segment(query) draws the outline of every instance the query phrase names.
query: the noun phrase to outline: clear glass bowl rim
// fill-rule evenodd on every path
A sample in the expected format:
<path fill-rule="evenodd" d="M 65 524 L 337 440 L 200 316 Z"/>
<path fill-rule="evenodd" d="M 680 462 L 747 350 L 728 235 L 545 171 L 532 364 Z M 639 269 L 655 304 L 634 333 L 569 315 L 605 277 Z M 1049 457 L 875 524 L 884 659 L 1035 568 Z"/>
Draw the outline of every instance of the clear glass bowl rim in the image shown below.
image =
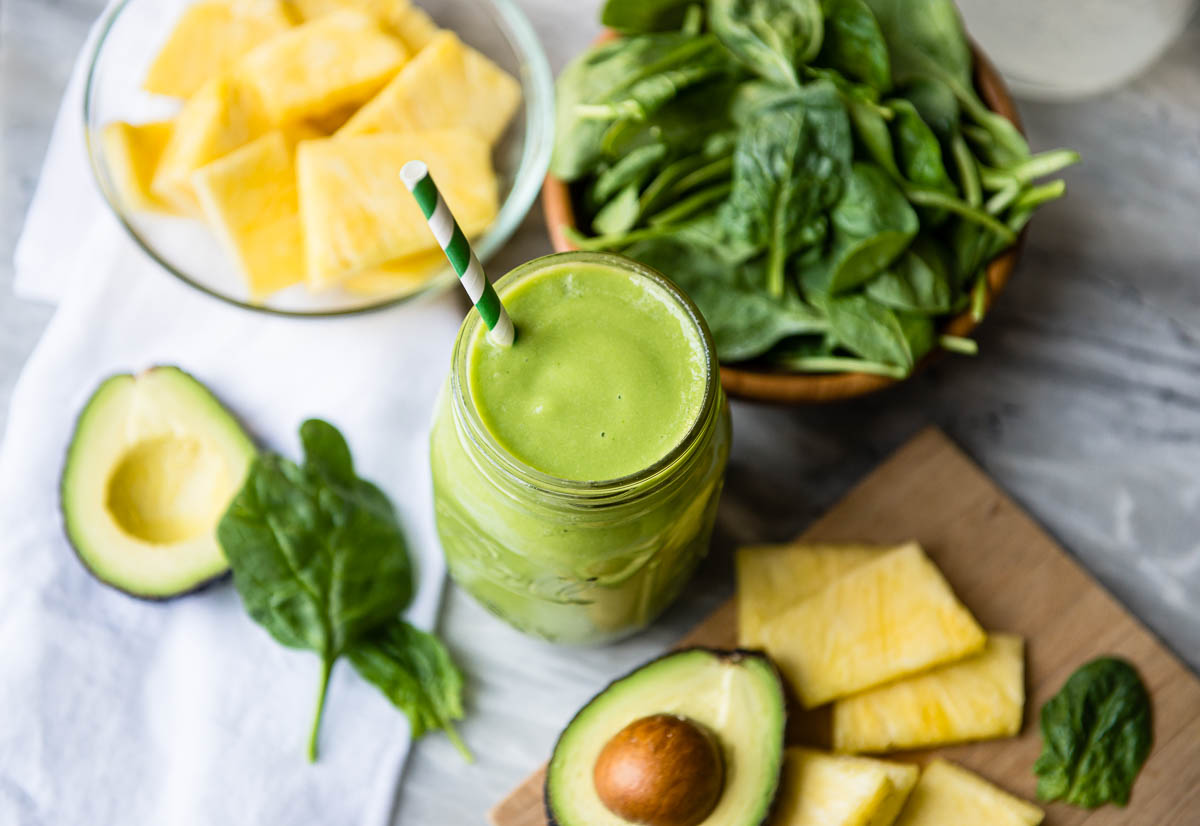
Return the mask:
<path fill-rule="evenodd" d="M 485 261 L 502 248 L 515 232 L 534 204 L 549 166 L 554 128 L 554 91 L 553 76 L 543 47 L 526 15 L 512 0 L 476 0 L 492 6 L 504 23 L 522 69 L 521 83 L 525 102 L 525 137 L 512 188 L 488 230 L 472 246 L 481 261 Z M 132 240 L 148 257 L 170 274 L 190 287 L 230 305 L 268 315 L 292 318 L 327 318 L 359 315 L 391 308 L 447 288 L 455 279 L 446 270 L 415 292 L 353 307 L 325 310 L 287 310 L 241 300 L 199 282 L 166 260 L 127 218 L 124 208 L 116 201 L 105 181 L 101 144 L 92 126 L 92 103 L 99 63 L 110 34 L 123 12 L 135 0 L 120 0 L 101 18 L 95 43 L 89 56 L 82 101 L 82 118 L 85 146 L 94 181 L 105 203 Z"/>

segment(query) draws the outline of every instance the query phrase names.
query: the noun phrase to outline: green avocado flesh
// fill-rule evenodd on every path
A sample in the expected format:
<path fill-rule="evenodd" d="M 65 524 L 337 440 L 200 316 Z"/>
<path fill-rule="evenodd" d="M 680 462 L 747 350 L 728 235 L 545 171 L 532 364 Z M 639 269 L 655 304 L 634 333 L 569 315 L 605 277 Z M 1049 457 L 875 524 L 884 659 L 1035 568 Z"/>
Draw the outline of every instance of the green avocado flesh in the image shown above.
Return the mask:
<path fill-rule="evenodd" d="M 551 822 L 560 826 L 630 826 L 630 822 L 608 810 L 596 792 L 592 773 L 598 755 L 610 739 L 631 722 L 650 715 L 665 713 L 686 717 L 706 727 L 720 743 L 725 770 L 725 785 L 715 807 L 700 826 L 755 826 L 766 819 L 777 790 L 783 757 L 785 699 L 779 676 L 770 661 L 759 653 L 695 648 L 661 657 L 616 681 L 589 702 L 568 725 L 558 740 L 547 772 L 546 803 Z"/>
<path fill-rule="evenodd" d="M 215 538 L 215 526 L 244 479 L 257 449 L 235 419 L 200 382 L 176 367 L 156 367 L 137 375 L 120 374 L 103 381 L 81 412 L 68 452 L 61 482 L 61 503 L 67 535 L 84 565 L 100 580 L 132 595 L 163 599 L 185 593 L 224 573 L 229 566 Z"/>

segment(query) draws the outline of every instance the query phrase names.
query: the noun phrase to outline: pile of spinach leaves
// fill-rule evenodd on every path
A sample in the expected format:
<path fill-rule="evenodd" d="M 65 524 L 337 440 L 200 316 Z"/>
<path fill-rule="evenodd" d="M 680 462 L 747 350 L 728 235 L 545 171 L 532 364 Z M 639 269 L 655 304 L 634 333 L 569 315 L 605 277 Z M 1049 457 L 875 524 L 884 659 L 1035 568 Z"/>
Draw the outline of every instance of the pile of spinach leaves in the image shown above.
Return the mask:
<path fill-rule="evenodd" d="M 257 456 L 245 482 L 218 525 L 217 536 L 232 569 L 234 584 L 249 615 L 283 645 L 316 652 L 322 660 L 322 673 L 308 756 L 315 761 L 318 735 L 330 674 L 336 659 L 346 655 L 355 669 L 408 716 L 414 739 L 429 730 L 443 729 L 465 757 L 470 755 L 454 730 L 453 721 L 462 718 L 462 676 L 438 638 L 412 626 L 400 616 L 414 595 L 413 571 L 404 535 L 390 500 L 374 485 L 356 475 L 348 445 L 335 427 L 321 420 L 307 420 L 299 429 L 306 460 L 300 466 L 272 452 Z"/>
<path fill-rule="evenodd" d="M 986 264 L 1013 243 L 1037 206 L 1063 195 L 1063 181 L 1036 182 L 1079 160 L 1072 150 L 1032 154 L 1014 124 L 987 109 L 973 88 L 972 55 L 952 0 L 607 0 L 601 21 L 624 35 L 588 50 L 565 69 L 558 82 L 556 142 L 551 172 L 570 183 L 580 227 L 572 238 L 581 249 L 619 251 L 661 270 L 691 294 L 710 324 L 722 362 L 758 361 L 797 371 L 862 371 L 902 378 L 935 346 L 972 353 L 974 341 L 937 334 L 939 320 L 970 308 L 981 319 L 987 299 Z"/>

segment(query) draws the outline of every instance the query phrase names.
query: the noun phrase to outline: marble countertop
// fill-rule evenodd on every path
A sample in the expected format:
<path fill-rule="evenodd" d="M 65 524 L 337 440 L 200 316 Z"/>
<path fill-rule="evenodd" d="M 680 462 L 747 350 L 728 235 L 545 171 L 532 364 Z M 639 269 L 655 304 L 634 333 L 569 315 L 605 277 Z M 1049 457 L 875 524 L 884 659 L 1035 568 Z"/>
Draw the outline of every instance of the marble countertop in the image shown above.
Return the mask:
<path fill-rule="evenodd" d="M 468 675 L 469 716 L 461 731 L 479 759 L 467 766 L 443 739 L 431 736 L 417 746 L 407 769 L 395 820 L 402 824 L 479 823 L 489 807 L 545 758 L 558 731 L 580 704 L 614 676 L 657 653 L 732 593 L 731 549 L 739 543 L 781 540 L 793 536 L 907 437 L 931 422 L 943 428 L 1124 602 L 1195 668 L 1200 668 L 1200 235 L 1196 232 L 1200 187 L 1200 25 L 1194 23 L 1159 63 L 1125 89 L 1080 103 L 1020 106 L 1034 149 L 1065 145 L 1079 149 L 1085 162 L 1068 173 L 1070 195 L 1037 215 L 1017 275 L 978 335 L 981 353 L 976 359 L 948 358 L 905 386 L 862 402 L 821 408 L 779 408 L 734 404 L 735 443 L 713 551 L 686 598 L 650 631 L 615 647 L 570 651 L 524 638 L 493 619 L 455 588 L 449 587 L 441 627 Z M 103 0 L 3 0 L 0 11 L 0 424 L 14 383 L 52 309 L 11 297 L 11 255 L 73 57 Z M 595 35 L 594 1 L 520 0 L 546 44 L 555 70 Z M 496 265 L 499 269 L 549 250 L 539 213 L 534 211 Z"/>

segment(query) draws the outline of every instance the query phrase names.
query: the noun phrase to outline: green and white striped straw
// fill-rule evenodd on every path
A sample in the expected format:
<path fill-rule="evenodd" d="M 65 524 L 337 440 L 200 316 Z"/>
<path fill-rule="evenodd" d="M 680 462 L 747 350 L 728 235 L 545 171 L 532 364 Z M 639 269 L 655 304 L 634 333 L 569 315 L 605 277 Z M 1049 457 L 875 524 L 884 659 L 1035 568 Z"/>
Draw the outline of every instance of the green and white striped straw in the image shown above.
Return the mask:
<path fill-rule="evenodd" d="M 514 327 L 494 288 L 486 276 L 479 261 L 433 180 L 425 162 L 413 160 L 405 164 L 401 171 L 401 177 L 417 202 L 432 232 L 489 330 L 490 338 L 502 346 L 511 346 L 515 337 Z"/>

